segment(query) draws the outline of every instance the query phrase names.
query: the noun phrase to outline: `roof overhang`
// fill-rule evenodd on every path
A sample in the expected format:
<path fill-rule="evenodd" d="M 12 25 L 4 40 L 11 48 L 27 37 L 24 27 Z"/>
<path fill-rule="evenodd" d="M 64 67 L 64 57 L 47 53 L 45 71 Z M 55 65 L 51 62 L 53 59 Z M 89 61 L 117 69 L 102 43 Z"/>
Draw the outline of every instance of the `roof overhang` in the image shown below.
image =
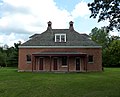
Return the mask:
<path fill-rule="evenodd" d="M 87 56 L 87 54 L 86 53 L 76 52 L 53 52 L 49 51 L 47 52 L 38 52 L 31 54 L 34 56 Z"/>
<path fill-rule="evenodd" d="M 19 48 L 102 48 L 102 46 L 19 46 Z"/>

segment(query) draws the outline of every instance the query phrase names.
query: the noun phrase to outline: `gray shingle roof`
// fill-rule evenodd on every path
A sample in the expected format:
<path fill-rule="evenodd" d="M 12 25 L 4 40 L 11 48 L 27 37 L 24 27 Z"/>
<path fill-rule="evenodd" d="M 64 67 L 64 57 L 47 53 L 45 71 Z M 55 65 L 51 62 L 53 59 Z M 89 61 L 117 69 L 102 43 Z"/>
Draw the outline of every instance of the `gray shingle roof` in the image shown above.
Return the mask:
<path fill-rule="evenodd" d="M 75 31 L 76 30 L 64 29 L 54 29 L 50 28 L 52 29 L 48 29 L 44 32 L 40 34 L 35 34 L 31 37 L 29 38 L 32 38 L 21 45 L 22 46 L 101 46 L 99 45 L 93 41 L 91 40 L 87 34 L 81 34 Z M 55 42 L 55 34 L 66 34 L 66 42 Z"/>

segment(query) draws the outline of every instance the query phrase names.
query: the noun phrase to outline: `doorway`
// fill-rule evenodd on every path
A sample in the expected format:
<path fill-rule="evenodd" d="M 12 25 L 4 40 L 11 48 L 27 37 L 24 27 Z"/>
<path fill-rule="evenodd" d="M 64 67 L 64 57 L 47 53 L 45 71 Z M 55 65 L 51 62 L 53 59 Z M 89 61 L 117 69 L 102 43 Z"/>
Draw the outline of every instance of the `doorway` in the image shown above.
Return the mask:
<path fill-rule="evenodd" d="M 53 70 L 58 70 L 58 59 L 56 58 L 54 58 L 53 66 Z"/>
<path fill-rule="evenodd" d="M 80 70 L 80 58 L 76 58 L 76 70 Z"/>
<path fill-rule="evenodd" d="M 43 58 L 39 58 L 39 65 L 38 66 L 39 70 L 43 70 Z"/>

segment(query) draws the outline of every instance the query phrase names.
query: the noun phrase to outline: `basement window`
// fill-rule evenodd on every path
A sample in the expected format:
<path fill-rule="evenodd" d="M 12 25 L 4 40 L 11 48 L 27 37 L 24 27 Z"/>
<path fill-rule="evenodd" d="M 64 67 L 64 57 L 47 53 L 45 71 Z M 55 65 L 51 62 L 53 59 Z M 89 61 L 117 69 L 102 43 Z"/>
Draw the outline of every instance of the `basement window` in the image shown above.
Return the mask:
<path fill-rule="evenodd" d="M 55 34 L 55 42 L 66 42 L 66 34 Z"/>
<path fill-rule="evenodd" d="M 93 55 L 89 55 L 88 58 L 88 63 L 93 63 Z"/>

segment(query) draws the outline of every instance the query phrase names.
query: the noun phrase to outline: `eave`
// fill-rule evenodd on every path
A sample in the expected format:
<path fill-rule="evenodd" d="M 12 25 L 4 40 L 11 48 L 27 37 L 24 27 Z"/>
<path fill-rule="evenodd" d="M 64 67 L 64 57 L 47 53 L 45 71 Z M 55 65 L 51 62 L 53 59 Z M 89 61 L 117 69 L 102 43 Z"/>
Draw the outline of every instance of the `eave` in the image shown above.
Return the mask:
<path fill-rule="evenodd" d="M 102 48 L 102 46 L 19 46 L 19 48 Z"/>

